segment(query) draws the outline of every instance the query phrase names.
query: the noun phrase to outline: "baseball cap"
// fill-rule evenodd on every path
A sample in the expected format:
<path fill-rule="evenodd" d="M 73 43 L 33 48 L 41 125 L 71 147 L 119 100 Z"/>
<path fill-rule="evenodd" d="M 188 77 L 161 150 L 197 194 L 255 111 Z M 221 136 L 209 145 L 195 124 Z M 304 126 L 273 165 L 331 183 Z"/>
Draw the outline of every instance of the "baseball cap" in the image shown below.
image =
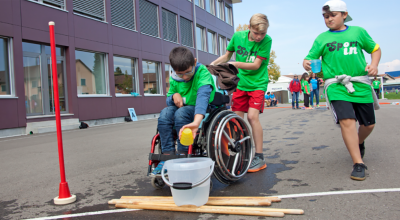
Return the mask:
<path fill-rule="evenodd" d="M 331 11 L 346 12 L 347 12 L 347 6 L 345 2 L 341 0 L 329 0 L 331 1 L 327 1 L 323 6 L 329 6 L 329 10 Z M 353 20 L 348 13 L 347 17 L 344 22 L 348 22 Z M 322 13 L 324 14 L 325 12 L 323 11 Z"/>

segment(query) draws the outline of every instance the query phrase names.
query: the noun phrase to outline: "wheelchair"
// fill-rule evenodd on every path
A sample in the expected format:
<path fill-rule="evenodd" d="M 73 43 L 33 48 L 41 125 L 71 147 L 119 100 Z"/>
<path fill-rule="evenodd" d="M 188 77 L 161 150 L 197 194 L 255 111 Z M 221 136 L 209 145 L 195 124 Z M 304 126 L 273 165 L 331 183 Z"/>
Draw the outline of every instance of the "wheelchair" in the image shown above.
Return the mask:
<path fill-rule="evenodd" d="M 239 116 L 233 112 L 227 109 L 226 105 L 230 100 L 229 95 L 224 95 L 223 91 L 216 90 L 215 94 L 214 101 L 210 104 L 207 113 L 200 126 L 197 133 L 193 144 L 189 146 L 187 154 L 183 155 L 163 155 L 161 151 L 161 143 L 158 131 L 156 135 L 152 137 L 147 176 L 157 167 L 159 162 L 178 158 L 201 157 L 208 157 L 215 161 L 213 176 L 221 183 L 229 185 L 241 179 L 247 172 L 255 153 L 251 132 L 246 122 Z M 152 176 L 151 183 L 154 188 L 159 189 L 163 188 L 165 184 L 161 176 Z M 174 141 L 176 147 L 176 141 L 178 137 L 174 128 Z"/>

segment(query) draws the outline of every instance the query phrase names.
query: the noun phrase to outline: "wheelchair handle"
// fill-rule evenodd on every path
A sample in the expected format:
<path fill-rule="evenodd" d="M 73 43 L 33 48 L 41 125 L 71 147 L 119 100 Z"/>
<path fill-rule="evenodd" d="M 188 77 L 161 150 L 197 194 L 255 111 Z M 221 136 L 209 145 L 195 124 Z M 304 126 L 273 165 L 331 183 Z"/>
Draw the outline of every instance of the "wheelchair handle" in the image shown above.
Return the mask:
<path fill-rule="evenodd" d="M 170 183 L 165 177 L 165 175 L 164 170 L 166 169 L 165 164 L 166 166 L 166 162 L 164 165 L 161 172 L 161 176 L 165 184 L 168 185 L 168 186 L 178 190 L 182 190 L 191 189 L 196 187 L 202 184 L 208 180 L 210 178 L 214 171 L 214 167 L 215 163 L 213 160 L 212 166 L 209 173 L 205 178 L 194 184 L 192 183 L 184 182 L 180 182 Z"/>

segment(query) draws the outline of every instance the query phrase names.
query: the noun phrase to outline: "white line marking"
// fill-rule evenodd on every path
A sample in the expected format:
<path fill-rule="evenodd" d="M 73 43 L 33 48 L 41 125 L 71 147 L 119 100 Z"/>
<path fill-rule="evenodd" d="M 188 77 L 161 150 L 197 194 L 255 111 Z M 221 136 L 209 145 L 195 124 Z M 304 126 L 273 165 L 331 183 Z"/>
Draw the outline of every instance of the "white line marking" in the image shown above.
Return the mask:
<path fill-rule="evenodd" d="M 287 198 L 292 198 L 307 197 L 318 196 L 335 195 L 354 194 L 365 193 L 386 192 L 400 192 L 400 188 L 391 188 L 387 189 L 374 189 L 360 190 L 338 191 L 321 192 L 313 193 L 293 194 L 276 196 L 282 199 Z M 43 217 L 31 219 L 27 219 L 30 220 L 45 220 L 56 219 L 67 218 L 85 216 L 96 215 L 105 214 L 109 214 L 122 212 L 137 211 L 141 209 L 115 209 L 113 210 L 109 210 L 92 212 L 62 215 L 49 217 Z"/>
<path fill-rule="evenodd" d="M 358 190 L 340 191 L 320 192 L 314 193 L 294 194 L 277 196 L 277 197 L 282 198 L 292 198 L 305 197 L 320 196 L 333 195 L 352 194 L 366 193 L 385 192 L 400 192 L 400 188 L 392 188 L 390 189 L 376 189 Z"/>
<path fill-rule="evenodd" d="M 117 209 L 113 210 L 109 210 L 92 212 L 81 213 L 73 214 L 69 214 L 56 216 L 48 217 L 43 217 L 31 219 L 26 219 L 29 220 L 43 220 L 58 219 L 76 217 L 87 216 L 94 215 L 107 214 L 123 212 L 136 211 L 141 210 L 139 209 Z"/>

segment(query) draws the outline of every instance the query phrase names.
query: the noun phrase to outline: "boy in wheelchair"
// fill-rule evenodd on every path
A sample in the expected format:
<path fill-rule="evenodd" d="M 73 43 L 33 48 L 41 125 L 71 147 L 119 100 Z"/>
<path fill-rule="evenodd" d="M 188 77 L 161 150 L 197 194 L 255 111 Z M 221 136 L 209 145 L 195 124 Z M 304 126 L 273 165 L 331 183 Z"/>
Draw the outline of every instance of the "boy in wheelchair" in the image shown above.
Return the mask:
<path fill-rule="evenodd" d="M 190 50 L 184 47 L 176 47 L 170 52 L 169 59 L 173 71 L 171 75 L 170 88 L 167 94 L 167 107 L 162 110 L 158 122 L 158 128 L 160 136 L 162 154 L 166 155 L 179 154 L 187 154 L 188 150 L 188 146 L 182 145 L 179 140 L 183 129 L 190 128 L 193 134 L 194 139 L 202 120 L 206 114 L 208 104 L 213 101 L 216 89 L 212 76 L 205 66 L 197 62 Z M 154 175 L 160 175 L 165 161 L 161 161 L 151 174 Z M 177 140 L 178 152 L 175 151 L 175 147 L 173 133 L 174 128 L 179 135 Z"/>

